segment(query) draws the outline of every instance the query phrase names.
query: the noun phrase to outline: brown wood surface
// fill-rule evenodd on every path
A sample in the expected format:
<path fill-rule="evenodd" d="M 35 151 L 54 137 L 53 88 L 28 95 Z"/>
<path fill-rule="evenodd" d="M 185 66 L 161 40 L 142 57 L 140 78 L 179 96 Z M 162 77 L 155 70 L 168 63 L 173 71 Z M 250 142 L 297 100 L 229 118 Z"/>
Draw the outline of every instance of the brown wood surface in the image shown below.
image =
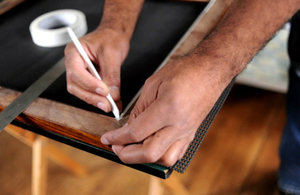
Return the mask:
<path fill-rule="evenodd" d="M 98 147 L 104 148 L 111 151 L 110 147 L 101 144 L 100 139 L 101 135 L 110 130 L 116 129 L 120 127 L 120 123 L 113 118 L 87 111 L 63 104 L 53 101 L 41 98 L 39 98 L 31 104 L 17 119 L 18 120 L 58 134 L 62 135 L 81 141 L 85 142 Z M 4 88 L 0 88 L 0 111 L 9 105 L 14 99 L 18 97 L 20 93 Z"/>
<path fill-rule="evenodd" d="M 228 98 L 209 131 L 195 157 L 184 174 L 173 173 L 171 177 L 176 176 L 188 190 L 190 195 L 279 195 L 276 187 L 277 171 L 279 165 L 278 150 L 280 138 L 285 121 L 285 95 L 237 85 L 230 94 Z M 86 177 L 77 177 L 71 172 L 49 161 L 47 194 L 63 195 L 67 194 L 86 195 L 102 194 L 109 195 L 139 195 L 148 193 L 150 176 L 146 174 L 65 145 L 52 141 L 50 141 L 85 167 L 87 171 Z M 31 149 L 4 131 L 0 137 L 0 194 L 9 195 L 18 194 L 27 195 L 31 194 Z M 164 183 L 163 195 L 175 195 Z"/>
<path fill-rule="evenodd" d="M 46 195 L 47 187 L 47 156 L 46 151 L 47 139 L 41 136 L 38 136 L 36 140 L 34 142 L 32 147 L 33 151 L 32 160 L 32 195 Z"/>

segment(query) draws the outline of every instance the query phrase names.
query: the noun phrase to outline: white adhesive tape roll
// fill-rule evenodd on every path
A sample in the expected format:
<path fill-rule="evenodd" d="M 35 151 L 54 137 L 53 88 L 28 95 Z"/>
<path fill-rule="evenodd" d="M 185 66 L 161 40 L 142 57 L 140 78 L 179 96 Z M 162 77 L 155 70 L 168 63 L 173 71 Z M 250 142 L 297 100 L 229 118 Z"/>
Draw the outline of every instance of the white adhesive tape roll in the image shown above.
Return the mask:
<path fill-rule="evenodd" d="M 33 21 L 30 25 L 30 31 L 34 44 L 44 47 L 53 47 L 62 46 L 70 42 L 72 40 L 69 36 L 67 31 L 67 27 L 69 27 L 73 30 L 77 37 L 83 36 L 87 31 L 87 25 L 85 16 L 83 12 L 77 10 L 67 9 L 63 9 L 65 10 L 60 10 L 49 12 L 40 16 Z"/>

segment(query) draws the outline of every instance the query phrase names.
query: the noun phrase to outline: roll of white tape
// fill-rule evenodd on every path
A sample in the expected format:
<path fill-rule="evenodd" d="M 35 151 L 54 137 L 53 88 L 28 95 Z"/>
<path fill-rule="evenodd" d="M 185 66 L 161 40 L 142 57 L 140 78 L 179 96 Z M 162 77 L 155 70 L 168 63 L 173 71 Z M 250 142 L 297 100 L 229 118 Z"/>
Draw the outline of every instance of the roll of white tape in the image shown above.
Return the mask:
<path fill-rule="evenodd" d="M 87 32 L 87 25 L 85 16 L 83 12 L 77 10 L 67 9 L 62 10 L 58 10 L 46 13 L 40 16 L 33 21 L 30 25 L 30 31 L 34 44 L 44 47 L 53 47 L 62 46 L 70 42 L 71 40 L 69 36 L 67 31 L 67 27 L 73 28 L 72 29 L 78 38 L 82 36 Z"/>

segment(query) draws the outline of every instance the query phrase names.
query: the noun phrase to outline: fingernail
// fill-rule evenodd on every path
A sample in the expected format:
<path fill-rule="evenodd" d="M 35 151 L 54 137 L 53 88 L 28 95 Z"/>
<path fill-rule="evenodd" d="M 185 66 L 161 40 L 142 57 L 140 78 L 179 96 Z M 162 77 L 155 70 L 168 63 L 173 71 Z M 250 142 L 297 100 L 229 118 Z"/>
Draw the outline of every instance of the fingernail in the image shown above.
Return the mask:
<path fill-rule="evenodd" d="M 103 95 L 103 90 L 100 88 L 96 88 L 96 93 L 101 95 L 102 93 Z"/>
<path fill-rule="evenodd" d="M 115 98 L 118 97 L 119 97 L 120 92 L 119 87 L 115 86 L 111 86 L 113 87 L 110 87 L 110 92 L 111 96 Z"/>
<path fill-rule="evenodd" d="M 115 154 L 117 154 L 115 149 L 115 145 L 112 145 L 112 149 Z"/>
<path fill-rule="evenodd" d="M 107 106 L 102 102 L 98 102 L 97 105 L 97 107 L 106 112 L 107 112 Z"/>
<path fill-rule="evenodd" d="M 102 137 L 101 138 L 101 142 L 102 144 L 109 145 L 109 142 L 107 141 L 108 140 Z"/>

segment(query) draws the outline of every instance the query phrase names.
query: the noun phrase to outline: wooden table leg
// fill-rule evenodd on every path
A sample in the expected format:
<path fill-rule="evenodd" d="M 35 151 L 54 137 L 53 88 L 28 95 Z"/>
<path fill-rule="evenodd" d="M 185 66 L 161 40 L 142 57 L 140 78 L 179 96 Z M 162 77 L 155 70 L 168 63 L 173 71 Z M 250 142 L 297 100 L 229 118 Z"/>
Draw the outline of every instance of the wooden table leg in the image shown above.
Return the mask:
<path fill-rule="evenodd" d="M 161 195 L 163 194 L 164 186 L 173 194 L 176 195 L 188 195 L 190 194 L 188 190 L 183 184 L 177 176 L 176 174 L 172 174 L 169 179 L 165 180 L 152 176 L 150 176 L 149 188 L 149 192 L 148 195 Z"/>
<path fill-rule="evenodd" d="M 161 179 L 154 176 L 150 176 L 149 186 L 149 190 L 148 195 L 162 195 L 163 193 L 163 188 L 161 184 Z"/>
<path fill-rule="evenodd" d="M 47 156 L 45 147 L 47 143 L 46 144 L 46 139 L 40 136 L 38 136 L 36 140 L 34 142 L 32 146 L 33 150 L 32 163 L 32 195 L 46 195 L 47 175 Z"/>
<path fill-rule="evenodd" d="M 183 184 L 177 176 L 177 175 L 173 173 L 173 175 L 171 175 L 169 179 L 162 181 L 163 185 L 165 185 L 173 194 L 188 195 L 190 194 L 188 190 Z"/>
<path fill-rule="evenodd" d="M 53 144 L 47 143 L 46 147 L 46 151 L 49 159 L 50 159 L 59 165 L 63 167 L 68 170 L 72 171 L 74 173 L 79 176 L 84 176 L 86 175 L 86 171 L 84 167 L 77 162 L 66 154 Z"/>
<path fill-rule="evenodd" d="M 48 158 L 68 170 L 69 170 L 79 176 L 83 176 L 87 174 L 85 168 L 72 158 L 61 150 L 55 145 L 50 143 L 49 141 L 45 146 L 45 148 Z M 15 137 L 19 140 L 31 147 L 33 147 L 33 143 L 34 143 L 38 136 L 38 135 L 29 131 L 23 129 L 19 127 L 12 125 L 8 125 L 5 129 L 8 133 Z"/>
<path fill-rule="evenodd" d="M 5 129 L 7 132 L 32 148 L 33 153 L 32 156 L 32 195 L 46 195 L 47 173 L 47 158 L 49 158 L 61 166 L 71 171 L 80 176 L 85 176 L 86 172 L 85 168 L 54 145 L 46 141 L 49 140 L 44 137 L 23 129 L 19 127 L 12 125 L 8 125 Z"/>

